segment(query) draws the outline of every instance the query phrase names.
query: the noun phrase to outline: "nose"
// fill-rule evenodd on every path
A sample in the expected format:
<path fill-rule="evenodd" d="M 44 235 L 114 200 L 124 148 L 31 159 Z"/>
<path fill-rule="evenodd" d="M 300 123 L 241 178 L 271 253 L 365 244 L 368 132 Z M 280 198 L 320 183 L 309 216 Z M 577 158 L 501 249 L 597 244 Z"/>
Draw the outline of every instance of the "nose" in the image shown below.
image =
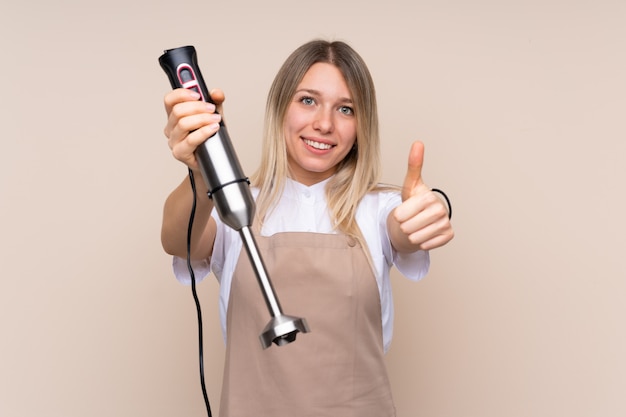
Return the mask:
<path fill-rule="evenodd" d="M 334 123 L 332 110 L 324 108 L 319 108 L 315 115 L 315 118 L 313 122 L 313 128 L 318 131 L 322 133 L 331 133 L 334 128 Z"/>

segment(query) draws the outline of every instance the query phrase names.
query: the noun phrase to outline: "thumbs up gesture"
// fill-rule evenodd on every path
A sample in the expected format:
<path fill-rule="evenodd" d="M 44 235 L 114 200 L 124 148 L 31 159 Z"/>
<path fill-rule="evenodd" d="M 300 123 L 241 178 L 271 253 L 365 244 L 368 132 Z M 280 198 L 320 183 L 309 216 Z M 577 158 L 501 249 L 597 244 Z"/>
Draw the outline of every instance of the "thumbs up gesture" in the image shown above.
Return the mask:
<path fill-rule="evenodd" d="M 419 250 L 430 250 L 444 245 L 455 236 L 448 215 L 448 209 L 441 199 L 425 184 L 422 178 L 422 170 L 424 158 L 424 144 L 418 141 L 413 143 L 409 155 L 407 172 L 402 189 L 402 203 L 391 212 L 387 223 L 391 240 L 394 248 L 400 252 L 413 252 Z"/>

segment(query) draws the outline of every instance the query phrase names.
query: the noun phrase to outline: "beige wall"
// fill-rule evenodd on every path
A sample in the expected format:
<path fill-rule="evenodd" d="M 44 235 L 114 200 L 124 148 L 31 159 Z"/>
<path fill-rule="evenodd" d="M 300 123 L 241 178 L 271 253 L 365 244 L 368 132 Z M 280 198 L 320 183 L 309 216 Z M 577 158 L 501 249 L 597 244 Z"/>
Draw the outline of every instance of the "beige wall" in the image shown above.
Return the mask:
<path fill-rule="evenodd" d="M 266 91 L 277 68 L 292 49 L 315 36 L 347 40 L 366 58 L 378 87 L 384 147 L 385 180 L 401 182 L 410 141 L 421 138 L 426 144 L 425 181 L 446 190 L 454 202 L 456 238 L 449 246 L 433 253 L 430 277 L 416 285 L 394 275 L 397 316 L 396 336 L 388 360 L 400 417 L 625 416 L 626 350 L 624 179 L 626 87 L 626 3 L 619 1 L 356 1 L 303 3 L 290 1 L 51 1 L 5 2 L 0 6 L 2 97 L 0 107 L 3 147 L 0 153 L 2 278 L 0 284 L 0 415 L 4 417 L 163 416 L 204 416 L 197 371 L 196 316 L 189 288 L 176 284 L 158 239 L 163 198 L 186 173 L 170 156 L 162 131 L 164 124 L 162 97 L 170 87 L 156 60 L 164 48 L 194 44 L 208 83 L 226 90 L 228 127 L 248 173 L 258 161 L 260 127 Z M 209 396 L 217 409 L 223 349 L 217 323 L 216 284 L 212 279 L 199 286 L 204 308 Z"/>

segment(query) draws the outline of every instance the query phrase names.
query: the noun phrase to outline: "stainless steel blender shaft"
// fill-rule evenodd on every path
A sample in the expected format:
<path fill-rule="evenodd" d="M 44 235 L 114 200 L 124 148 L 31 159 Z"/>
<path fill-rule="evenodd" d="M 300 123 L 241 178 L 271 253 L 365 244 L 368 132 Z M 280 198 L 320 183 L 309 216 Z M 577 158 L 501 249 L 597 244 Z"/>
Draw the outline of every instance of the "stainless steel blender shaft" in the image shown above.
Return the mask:
<path fill-rule="evenodd" d="M 254 217 L 255 205 L 247 181 L 243 175 L 227 132 L 225 126 L 221 126 L 220 130 L 195 151 L 205 180 L 209 187 L 211 197 L 222 221 L 230 227 L 239 232 L 249 259 L 263 294 L 268 309 L 272 317 L 260 336 L 261 343 L 264 349 L 269 347 L 272 342 L 280 346 L 293 342 L 298 331 L 305 333 L 310 330 L 304 318 L 293 317 L 284 315 L 268 274 L 256 242 L 250 228 Z"/>
<path fill-rule="evenodd" d="M 273 342 L 279 346 L 287 344 L 294 341 L 299 331 L 305 333 L 309 332 L 309 328 L 305 319 L 301 318 L 283 315 L 281 307 L 278 299 L 276 296 L 262 259 L 257 247 L 255 240 L 248 226 L 246 226 L 239 231 L 249 258 L 256 275 L 268 308 L 272 317 L 270 321 L 266 326 L 260 336 L 261 343 L 263 348 L 267 348 Z"/>
<path fill-rule="evenodd" d="M 198 147 L 195 153 L 205 182 L 209 190 L 209 196 L 213 201 L 220 218 L 226 225 L 239 232 L 261 289 L 269 311 L 272 317 L 260 336 L 263 348 L 269 347 L 272 342 L 279 346 L 295 341 L 297 332 L 308 332 L 309 328 L 304 318 L 287 316 L 283 314 L 256 243 L 250 230 L 255 212 L 255 203 L 250 191 L 248 179 L 244 175 L 223 121 L 218 132 Z M 159 59 L 160 64 L 167 75 L 173 88 L 186 88 L 199 92 L 203 101 L 212 102 L 197 63 L 197 58 L 194 46 L 188 46 L 165 51 Z"/>

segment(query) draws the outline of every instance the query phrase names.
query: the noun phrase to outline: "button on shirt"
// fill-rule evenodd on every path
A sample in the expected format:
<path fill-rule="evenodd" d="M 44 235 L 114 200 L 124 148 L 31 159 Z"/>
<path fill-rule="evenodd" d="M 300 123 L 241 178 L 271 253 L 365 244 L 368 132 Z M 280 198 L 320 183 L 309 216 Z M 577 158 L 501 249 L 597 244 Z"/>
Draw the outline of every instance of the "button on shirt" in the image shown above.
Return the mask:
<path fill-rule="evenodd" d="M 381 301 L 384 348 L 386 352 L 390 346 L 393 330 L 393 303 L 389 273 L 392 266 L 396 267 L 401 274 L 415 282 L 425 276 L 429 267 L 429 254 L 425 250 L 407 254 L 396 252 L 392 247 L 387 231 L 386 223 L 389 213 L 402 202 L 398 192 L 383 191 L 367 194 L 360 203 L 356 213 L 356 219 L 369 249 L 374 268 Z M 282 197 L 278 203 L 268 214 L 261 230 L 261 236 L 269 236 L 282 232 L 338 233 L 333 229 L 326 202 L 325 187 L 328 180 L 309 186 L 304 185 L 288 179 Z M 217 224 L 217 232 L 211 260 L 192 262 L 196 279 L 204 279 L 212 270 L 220 283 L 220 317 L 223 334 L 226 338 L 226 315 L 232 277 L 243 245 L 239 233 L 224 224 L 214 210 L 212 214 Z M 180 282 L 190 284 L 190 277 L 185 259 L 174 257 L 173 264 L 175 275 Z M 259 190 L 253 189 L 255 199 Z"/>

